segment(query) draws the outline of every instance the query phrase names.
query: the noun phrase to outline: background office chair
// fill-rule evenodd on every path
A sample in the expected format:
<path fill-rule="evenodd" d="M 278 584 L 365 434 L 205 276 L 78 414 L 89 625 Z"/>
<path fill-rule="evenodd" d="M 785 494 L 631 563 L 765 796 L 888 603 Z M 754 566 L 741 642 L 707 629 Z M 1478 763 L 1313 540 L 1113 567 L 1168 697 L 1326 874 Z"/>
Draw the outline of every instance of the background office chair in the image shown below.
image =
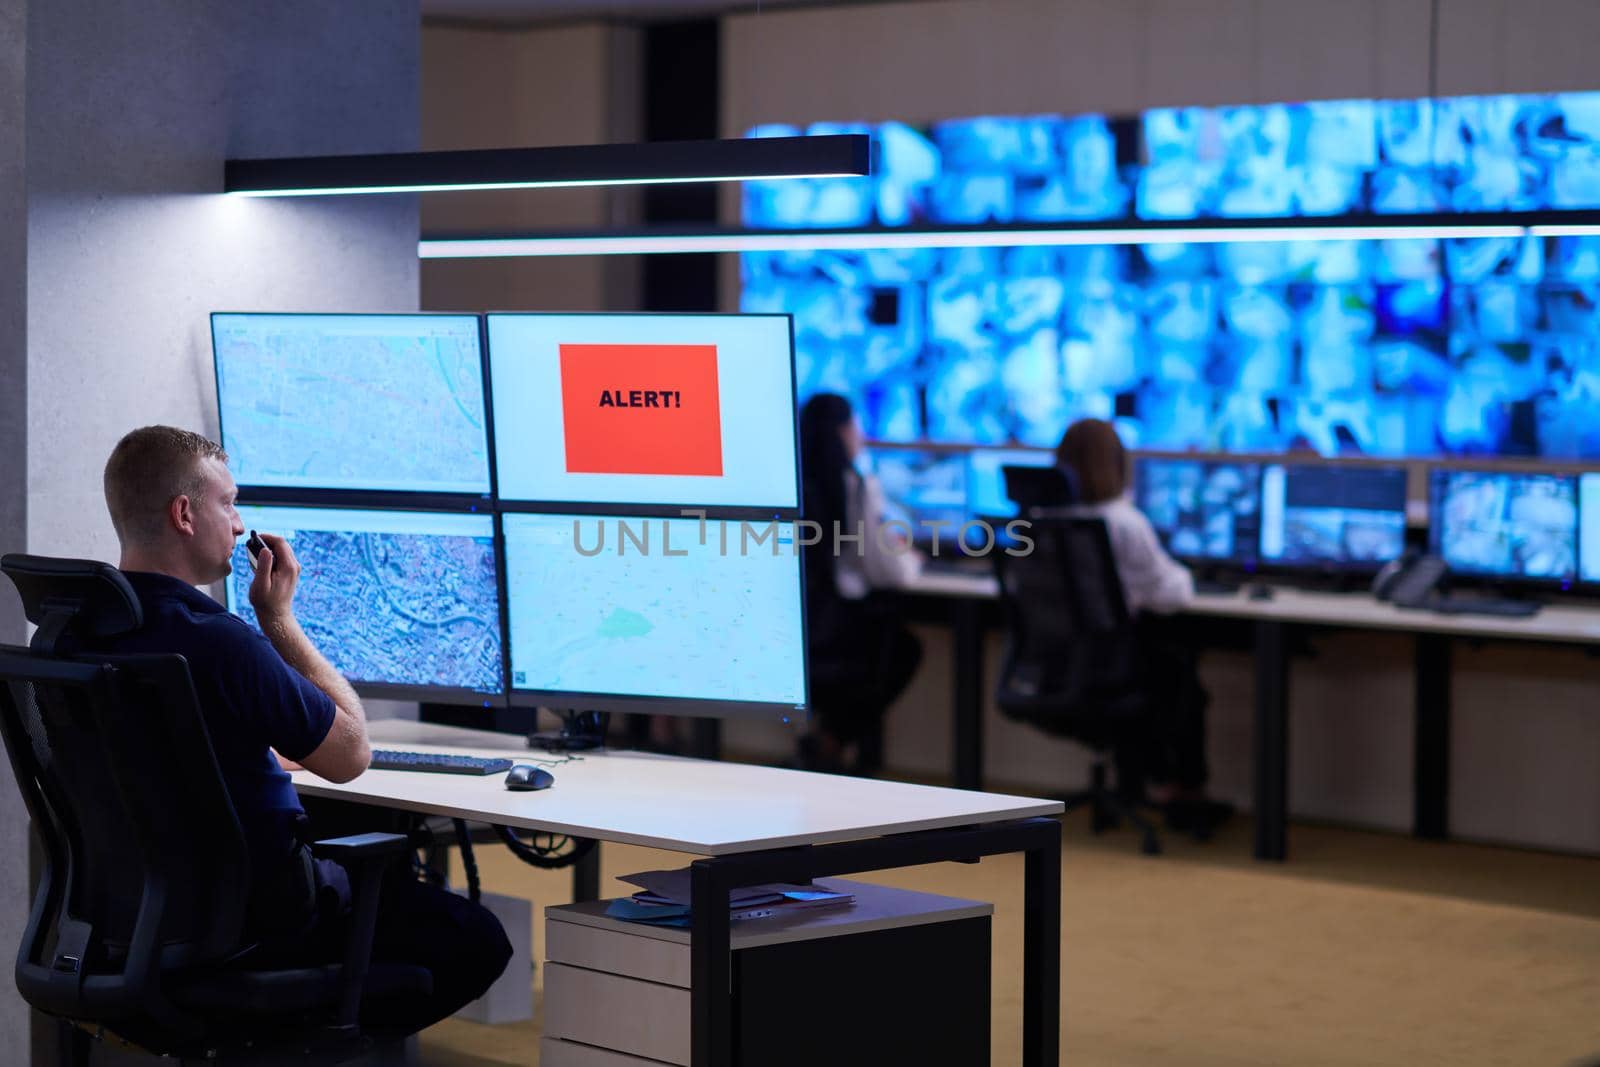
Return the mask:
<path fill-rule="evenodd" d="M 1036 467 L 1012 465 L 1002 465 L 1001 470 L 1006 496 L 1018 506 L 1019 514 L 1024 516 L 1072 505 L 1080 498 L 1075 474 L 1071 470 L 1058 466 Z"/>
<path fill-rule="evenodd" d="M 244 931 L 251 876 L 246 842 L 210 744 L 186 662 L 180 655 L 74 654 L 85 639 L 132 631 L 142 624 L 141 604 L 121 573 L 103 563 L 12 554 L 0 563 L 21 594 L 27 617 L 39 627 L 29 650 L 0 645 L 0 733 L 44 852 L 45 864 L 15 964 L 17 988 L 34 1008 L 78 1024 L 104 1028 L 151 1052 L 177 1056 L 257 1058 L 273 1063 L 301 1053 L 336 1062 L 365 1050 L 356 1019 L 363 996 L 427 993 L 432 976 L 417 967 L 368 968 L 383 868 L 407 846 L 399 834 L 371 834 L 319 842 L 312 850 L 349 868 L 355 897 L 350 937 L 342 964 L 285 969 L 255 969 Z"/>
<path fill-rule="evenodd" d="M 1008 617 L 1008 640 L 997 690 L 997 704 L 1006 716 L 1087 745 L 1095 754 L 1091 788 L 1061 797 L 1068 810 L 1089 804 L 1096 834 L 1124 819 L 1141 831 L 1143 853 L 1160 853 L 1160 842 L 1155 827 L 1139 813 L 1133 800 L 1120 790 L 1137 784 L 1118 782 L 1118 789 L 1108 787 L 1105 756 L 1118 743 L 1141 733 L 1150 713 L 1150 697 L 1139 672 L 1139 641 L 1125 603 L 1104 521 L 1096 518 L 1033 517 L 1033 551 L 1027 555 L 995 554 L 1002 601 Z"/>

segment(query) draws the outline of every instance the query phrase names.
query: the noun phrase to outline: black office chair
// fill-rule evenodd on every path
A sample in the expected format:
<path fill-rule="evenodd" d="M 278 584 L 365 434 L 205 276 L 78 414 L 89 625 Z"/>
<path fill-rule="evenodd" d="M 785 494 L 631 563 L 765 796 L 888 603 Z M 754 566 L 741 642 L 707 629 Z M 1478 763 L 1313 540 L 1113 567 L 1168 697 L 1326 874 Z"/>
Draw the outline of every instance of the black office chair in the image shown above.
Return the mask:
<path fill-rule="evenodd" d="M 298 1055 L 336 1063 L 367 1050 L 356 1020 L 363 997 L 427 994 L 432 978 L 422 967 L 369 967 L 382 869 L 408 845 L 399 834 L 371 834 L 319 842 L 312 850 L 349 868 L 356 898 L 343 963 L 282 970 L 253 968 L 245 932 L 251 873 L 246 842 L 212 749 L 184 657 L 82 653 L 84 640 L 132 631 L 143 623 L 140 602 L 122 574 L 104 563 L 11 554 L 0 561 L 21 595 L 27 617 L 39 627 L 29 649 L 0 645 L 0 732 L 46 859 L 16 961 L 16 986 L 31 1006 L 91 1031 L 107 1030 L 138 1048 L 161 1055 L 278 1062 Z"/>
<path fill-rule="evenodd" d="M 1090 805 L 1093 829 L 1097 834 L 1125 820 L 1142 832 L 1142 852 L 1155 855 L 1162 849 L 1155 827 L 1138 811 L 1135 799 L 1107 784 L 1106 754 L 1122 740 L 1141 734 L 1150 711 L 1150 694 L 1139 670 L 1139 643 L 1116 570 L 1105 523 L 1097 518 L 1033 517 L 1033 551 L 1026 555 L 995 554 L 1002 599 L 1008 618 L 1008 640 L 997 690 L 997 704 L 1008 717 L 1084 744 L 1095 753 L 1091 788 L 1061 797 L 1068 810 Z"/>
<path fill-rule="evenodd" d="M 1001 470 L 1006 496 L 1018 506 L 1019 514 L 1025 517 L 1072 505 L 1080 498 L 1075 472 L 1059 466 L 1037 467 L 1010 465 L 1002 465 Z"/>

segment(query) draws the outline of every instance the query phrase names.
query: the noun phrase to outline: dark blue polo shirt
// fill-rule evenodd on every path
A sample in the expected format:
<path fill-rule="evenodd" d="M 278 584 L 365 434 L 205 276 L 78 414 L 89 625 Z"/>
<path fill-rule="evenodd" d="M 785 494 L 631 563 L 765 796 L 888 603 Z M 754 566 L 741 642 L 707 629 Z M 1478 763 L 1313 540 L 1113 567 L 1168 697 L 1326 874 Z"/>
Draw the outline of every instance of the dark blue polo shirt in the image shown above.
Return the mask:
<path fill-rule="evenodd" d="M 215 754 L 250 850 L 255 879 L 268 877 L 283 865 L 296 844 L 294 825 L 304 812 L 290 778 L 269 752 L 270 747 L 290 760 L 302 760 L 320 745 L 334 721 L 335 709 L 330 698 L 284 661 L 263 635 L 208 596 L 178 578 L 156 573 L 124 572 L 142 603 L 144 618 L 142 629 L 98 643 L 100 650 L 129 653 L 179 653 L 186 658 Z"/>

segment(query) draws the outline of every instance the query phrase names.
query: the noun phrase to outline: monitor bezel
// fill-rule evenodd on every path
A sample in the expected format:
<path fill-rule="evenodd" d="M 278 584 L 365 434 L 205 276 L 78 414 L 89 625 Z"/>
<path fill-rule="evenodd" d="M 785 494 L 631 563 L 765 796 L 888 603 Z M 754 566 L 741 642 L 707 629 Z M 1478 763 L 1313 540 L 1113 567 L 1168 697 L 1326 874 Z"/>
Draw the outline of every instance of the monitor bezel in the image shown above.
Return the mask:
<path fill-rule="evenodd" d="M 399 489 L 368 490 L 343 487 L 303 487 L 237 482 L 241 503 L 316 502 L 309 506 L 356 507 L 452 508 L 469 502 L 491 507 L 496 499 L 496 463 L 492 403 L 487 355 L 487 335 L 483 315 L 477 312 L 385 311 L 213 311 L 209 313 L 214 393 L 218 420 L 218 444 L 226 448 L 224 407 L 221 394 L 220 360 L 217 343 L 217 320 L 220 316 L 246 318 L 392 318 L 473 319 L 476 327 L 479 371 L 485 406 L 484 423 L 487 487 L 485 491 L 442 491 L 434 489 L 403 490 Z"/>
<path fill-rule="evenodd" d="M 1525 470 L 1520 468 L 1492 466 L 1435 466 L 1428 467 L 1428 552 L 1444 560 L 1448 568 L 1448 579 L 1453 584 L 1483 587 L 1497 587 L 1549 591 L 1572 591 L 1584 585 L 1581 579 L 1583 568 L 1581 537 L 1582 520 L 1581 471 L 1566 469 Z M 1574 572 L 1567 578 L 1537 577 L 1458 568 L 1442 552 L 1443 529 L 1440 502 L 1445 480 L 1452 475 L 1475 475 L 1500 477 L 1559 477 L 1571 480 L 1576 514 L 1573 531 Z M 1588 583 L 1591 588 L 1600 583 Z"/>
<path fill-rule="evenodd" d="M 484 514 L 491 519 L 492 548 L 496 570 L 496 606 L 501 647 L 501 667 L 498 673 L 499 689 L 491 692 L 463 686 L 434 686 L 412 683 L 397 683 L 358 679 L 339 671 L 359 695 L 376 699 L 456 704 L 476 708 L 508 707 L 509 678 L 509 647 L 506 642 L 507 618 L 505 595 L 505 552 L 497 514 L 475 508 L 380 507 L 344 504 L 313 504 L 298 502 L 241 500 L 237 502 L 248 506 L 290 508 L 306 510 L 342 510 L 367 511 L 377 514 L 467 515 Z M 223 607 L 243 622 L 232 601 L 233 577 L 231 572 L 223 581 Z"/>
<path fill-rule="evenodd" d="M 1258 482 L 1263 518 L 1260 534 L 1265 534 L 1264 490 L 1267 471 L 1272 467 L 1295 468 L 1322 468 L 1343 472 L 1366 471 L 1382 471 L 1399 474 L 1402 486 L 1400 510 L 1402 539 L 1401 551 L 1394 559 L 1404 554 L 1409 526 L 1408 506 L 1409 498 L 1409 468 L 1399 463 L 1351 463 L 1334 460 L 1308 459 L 1283 459 L 1260 463 L 1260 477 Z M 1259 535 L 1257 568 L 1264 574 L 1315 574 L 1361 576 L 1376 575 L 1389 561 L 1292 561 L 1267 557 Z"/>
<path fill-rule="evenodd" d="M 790 521 L 801 519 L 803 511 L 803 473 L 801 469 L 799 428 L 799 399 L 793 314 L 786 312 L 712 312 L 690 311 L 655 312 L 649 311 L 609 312 L 544 312 L 502 310 L 482 312 L 482 351 L 486 385 L 486 401 L 492 408 L 493 352 L 490 340 L 492 321 L 498 318 L 612 318 L 784 319 L 787 335 L 789 380 L 791 401 L 789 419 L 795 462 L 793 505 L 756 504 L 705 505 L 692 502 L 672 501 L 633 505 L 591 501 L 543 500 L 534 501 L 500 496 L 496 465 L 491 469 L 495 504 L 502 510 L 616 515 L 622 517 L 635 513 L 612 510 L 586 510 L 591 508 L 608 509 L 616 507 L 725 510 L 782 514 Z"/>
<path fill-rule="evenodd" d="M 761 719 L 792 726 L 804 726 L 810 721 L 812 698 L 809 653 L 801 656 L 802 702 L 797 705 L 764 701 L 743 701 L 524 688 L 514 686 L 509 579 L 509 549 L 503 522 L 505 514 L 575 515 L 570 509 L 557 512 L 507 508 L 494 516 L 500 567 L 503 664 L 506 704 L 508 708 L 591 711 L 730 719 Z M 805 579 L 805 553 L 797 550 L 795 575 L 800 613 L 800 631 L 802 643 L 809 646 L 809 608 Z M 718 513 L 734 509 L 707 508 L 706 520 L 747 521 L 750 517 Z M 644 514 L 648 509 L 641 507 L 630 514 L 617 517 L 646 519 L 682 519 L 678 514 Z M 767 513 L 754 519 L 798 523 L 800 519 L 779 517 Z"/>
<path fill-rule="evenodd" d="M 1210 466 L 1229 466 L 1254 467 L 1253 489 L 1257 505 L 1257 520 L 1256 535 L 1250 547 L 1251 553 L 1248 557 L 1232 556 L 1223 557 L 1197 556 L 1173 552 L 1161 530 L 1151 521 L 1151 526 L 1162 548 L 1174 559 L 1192 568 L 1204 571 L 1234 571 L 1253 574 L 1262 570 L 1260 535 L 1261 531 L 1262 479 L 1267 464 L 1260 459 L 1246 458 L 1235 459 L 1225 454 L 1183 455 L 1148 455 L 1134 454 L 1132 458 L 1133 479 L 1130 486 L 1132 504 L 1148 521 L 1148 517 L 1140 503 L 1141 472 L 1148 463 L 1197 463 Z"/>

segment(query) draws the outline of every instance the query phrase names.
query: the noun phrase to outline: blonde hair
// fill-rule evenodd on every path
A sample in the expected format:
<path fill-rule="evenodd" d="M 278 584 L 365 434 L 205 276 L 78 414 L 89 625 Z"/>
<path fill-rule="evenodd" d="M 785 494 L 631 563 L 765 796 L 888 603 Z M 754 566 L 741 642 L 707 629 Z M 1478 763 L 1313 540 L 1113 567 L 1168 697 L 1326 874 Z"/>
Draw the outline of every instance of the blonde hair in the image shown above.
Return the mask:
<path fill-rule="evenodd" d="M 208 458 L 227 463 L 227 455 L 220 446 L 199 434 L 169 426 L 151 425 L 131 431 L 120 440 L 111 453 L 104 471 L 104 491 L 111 520 L 121 544 L 148 544 L 160 535 L 169 503 L 179 495 L 198 499 L 205 485 L 200 462 Z"/>

